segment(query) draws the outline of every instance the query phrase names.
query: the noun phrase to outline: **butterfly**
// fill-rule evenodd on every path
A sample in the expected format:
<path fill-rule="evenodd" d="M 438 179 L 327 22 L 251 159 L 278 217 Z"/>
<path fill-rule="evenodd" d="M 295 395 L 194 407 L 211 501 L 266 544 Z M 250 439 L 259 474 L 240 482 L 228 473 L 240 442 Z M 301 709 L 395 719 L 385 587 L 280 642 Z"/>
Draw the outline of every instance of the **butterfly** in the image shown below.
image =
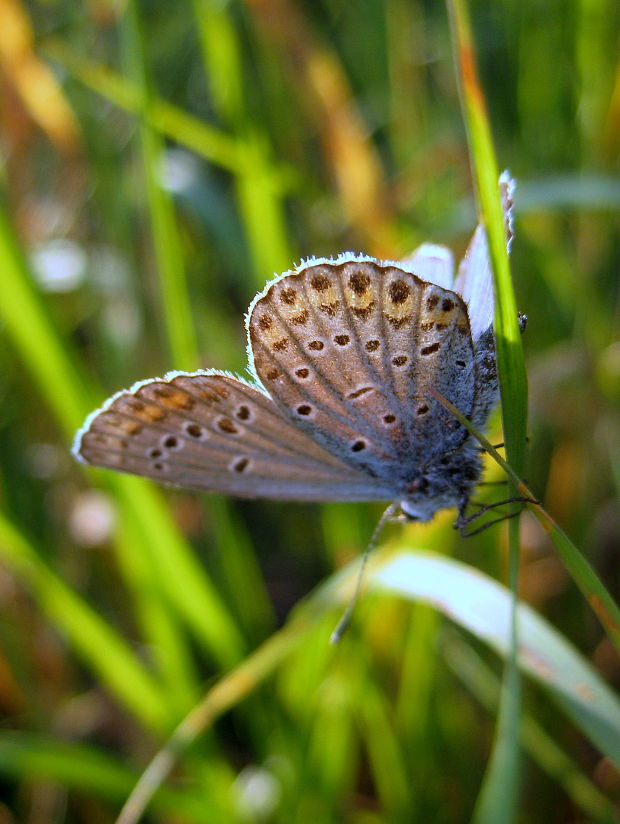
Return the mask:
<path fill-rule="evenodd" d="M 462 514 L 482 472 L 479 445 L 428 390 L 437 390 L 481 429 L 499 398 L 493 331 L 493 295 L 486 236 L 478 226 L 455 280 L 451 253 L 444 247 L 425 243 L 405 261 L 380 260 L 347 252 L 333 259 L 311 258 L 272 280 L 251 304 L 246 319 L 250 379 L 244 379 L 222 371 L 170 372 L 165 377 L 146 380 L 116 394 L 90 415 L 76 436 L 73 452 L 81 462 L 143 476 L 192 490 L 220 492 L 239 497 L 305 501 L 392 501 L 410 520 L 429 521 L 438 511 L 456 506 Z M 502 188 L 508 243 L 511 238 L 512 180 L 503 176 Z"/>

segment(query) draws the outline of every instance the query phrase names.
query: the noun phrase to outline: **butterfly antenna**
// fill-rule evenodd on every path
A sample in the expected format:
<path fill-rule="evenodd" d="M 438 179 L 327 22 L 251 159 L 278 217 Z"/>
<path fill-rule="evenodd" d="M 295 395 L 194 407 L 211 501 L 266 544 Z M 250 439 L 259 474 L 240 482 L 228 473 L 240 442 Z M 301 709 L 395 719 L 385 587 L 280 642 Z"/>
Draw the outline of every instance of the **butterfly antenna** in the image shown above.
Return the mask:
<path fill-rule="evenodd" d="M 330 637 L 330 644 L 337 644 L 341 639 L 348 627 L 355 607 L 359 597 L 364 573 L 369 557 L 376 547 L 378 541 L 385 526 L 398 510 L 399 504 L 395 502 L 388 506 L 381 516 L 375 528 L 364 553 L 362 557 L 353 594 L 342 617 Z"/>

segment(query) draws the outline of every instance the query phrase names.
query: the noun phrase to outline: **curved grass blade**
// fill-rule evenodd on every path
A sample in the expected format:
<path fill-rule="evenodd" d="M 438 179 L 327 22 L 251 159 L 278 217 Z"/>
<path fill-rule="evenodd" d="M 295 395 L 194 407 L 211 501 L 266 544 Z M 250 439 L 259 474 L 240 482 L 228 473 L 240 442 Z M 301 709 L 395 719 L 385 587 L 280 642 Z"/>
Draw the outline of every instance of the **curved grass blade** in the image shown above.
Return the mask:
<path fill-rule="evenodd" d="M 586 559 L 540 503 L 526 503 L 528 508 L 539 522 L 552 541 L 571 576 L 596 614 L 616 649 L 620 652 L 620 609 L 604 586 L 594 570 Z M 520 478 L 509 463 L 505 461 L 484 435 L 450 402 L 435 390 L 431 389 L 431 393 L 464 425 L 509 476 L 518 494 L 533 501 L 536 499 L 532 492 Z"/>
<path fill-rule="evenodd" d="M 530 758 L 564 789 L 565 793 L 593 824 L 619 824 L 620 814 L 615 805 L 607 798 L 579 765 L 563 751 L 553 738 L 531 715 L 524 714 L 521 724 L 521 741 Z M 456 677 L 489 712 L 495 711 L 499 701 L 500 683 L 492 668 L 483 659 L 481 655 L 456 632 L 450 631 L 442 635 L 444 658 Z"/>
<path fill-rule="evenodd" d="M 502 405 L 502 418 L 507 455 L 520 473 L 524 465 L 527 413 L 527 383 L 516 307 L 510 274 L 502 208 L 497 184 L 498 171 L 483 92 L 478 79 L 473 41 L 470 26 L 466 0 L 448 0 L 453 40 L 456 52 L 464 115 L 477 190 L 481 209 L 480 219 L 487 235 L 494 285 L 496 355 Z M 519 771 L 518 729 L 521 710 L 521 690 L 516 655 L 518 645 L 516 613 L 516 598 L 519 570 L 519 543 L 518 518 L 508 522 L 509 552 L 509 579 L 514 599 L 512 630 L 513 653 L 507 661 L 498 718 L 495 744 L 479 797 L 474 819 L 477 824 L 500 824 L 514 820 L 518 801 Z M 510 498 L 515 494 L 509 490 Z"/>
<path fill-rule="evenodd" d="M 332 577 L 298 608 L 289 624 L 274 634 L 233 670 L 216 683 L 176 729 L 166 744 L 152 759 L 123 807 L 116 824 L 134 824 L 142 817 L 153 795 L 165 780 L 179 757 L 197 737 L 209 730 L 219 717 L 242 701 L 268 678 L 285 659 L 307 641 L 308 633 L 315 630 L 325 611 L 336 603 L 347 603 L 359 569 L 357 560 Z M 397 594 L 410 600 L 429 604 L 466 629 L 504 658 L 511 654 L 512 593 L 493 579 L 462 563 L 431 552 L 400 550 L 384 559 L 376 555 L 370 562 L 372 569 L 367 579 L 370 587 Z M 588 738 L 608 757 L 620 765 L 620 701 L 578 651 L 527 604 L 519 604 L 517 610 L 520 642 L 519 666 L 544 687 Z M 325 631 L 325 649 L 332 622 Z"/>
<path fill-rule="evenodd" d="M 403 550 L 384 561 L 375 558 L 369 579 L 373 588 L 381 588 L 414 600 L 421 600 L 432 605 L 505 658 L 511 652 L 511 593 L 498 582 L 474 568 L 453 559 L 430 552 L 415 552 Z M 519 602 L 517 608 L 518 629 L 520 640 L 518 662 L 521 669 L 543 686 L 591 741 L 615 763 L 620 764 L 620 701 L 585 658 L 547 621 L 526 604 Z"/>

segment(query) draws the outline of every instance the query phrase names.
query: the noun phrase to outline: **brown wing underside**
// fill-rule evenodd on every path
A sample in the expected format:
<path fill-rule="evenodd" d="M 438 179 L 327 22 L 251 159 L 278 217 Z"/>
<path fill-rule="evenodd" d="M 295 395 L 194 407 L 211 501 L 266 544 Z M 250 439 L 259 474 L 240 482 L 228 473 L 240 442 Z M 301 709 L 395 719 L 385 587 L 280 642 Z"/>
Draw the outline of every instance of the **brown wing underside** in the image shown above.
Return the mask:
<path fill-rule="evenodd" d="M 390 499 L 390 491 L 363 474 L 342 463 L 291 423 L 268 397 L 243 382 L 225 375 L 204 373 L 182 374 L 170 378 L 143 382 L 132 390 L 117 394 L 99 411 L 92 415 L 77 439 L 75 453 L 86 463 L 140 475 L 189 489 L 220 492 L 247 498 L 264 497 L 287 500 L 357 500 Z"/>
<path fill-rule="evenodd" d="M 466 306 L 457 294 L 425 281 L 392 265 L 352 260 L 310 266 L 274 281 L 254 303 L 247 325 L 256 373 L 272 397 L 295 424 L 351 466 L 367 471 L 386 482 L 399 485 L 411 477 L 412 468 L 458 446 L 464 436 L 455 420 L 430 396 L 428 389 L 433 386 L 468 416 L 473 408 L 475 389 L 474 354 Z"/>

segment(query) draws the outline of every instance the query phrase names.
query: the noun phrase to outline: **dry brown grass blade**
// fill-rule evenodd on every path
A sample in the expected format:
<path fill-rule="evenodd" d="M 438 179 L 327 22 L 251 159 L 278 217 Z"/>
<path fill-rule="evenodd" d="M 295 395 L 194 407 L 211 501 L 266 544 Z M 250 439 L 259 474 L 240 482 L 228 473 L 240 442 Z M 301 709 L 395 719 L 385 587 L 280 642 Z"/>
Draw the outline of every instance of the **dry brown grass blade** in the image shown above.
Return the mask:
<path fill-rule="evenodd" d="M 38 125 L 61 154 L 74 155 L 81 145 L 80 129 L 62 90 L 50 68 L 34 52 L 34 37 L 30 20 L 22 4 L 16 0 L 0 0 L 0 63 L 7 82 L 13 89 L 22 106 L 32 120 Z M 11 117 L 6 117 L 4 125 L 5 130 L 11 135 Z"/>

